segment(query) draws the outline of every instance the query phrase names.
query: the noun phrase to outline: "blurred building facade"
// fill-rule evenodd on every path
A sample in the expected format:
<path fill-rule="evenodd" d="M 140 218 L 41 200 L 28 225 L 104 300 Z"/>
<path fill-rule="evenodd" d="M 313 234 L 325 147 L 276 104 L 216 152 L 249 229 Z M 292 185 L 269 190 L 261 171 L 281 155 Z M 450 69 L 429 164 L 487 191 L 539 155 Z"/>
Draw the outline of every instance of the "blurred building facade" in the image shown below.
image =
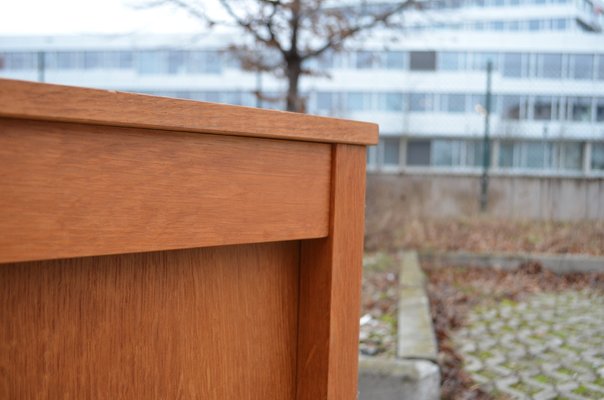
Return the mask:
<path fill-rule="evenodd" d="M 309 113 L 373 121 L 380 124 L 380 144 L 368 152 L 368 169 L 374 171 L 416 173 L 480 174 L 482 170 L 486 104 L 486 63 L 493 64 L 490 124 L 491 148 L 490 168 L 493 174 L 580 177 L 604 177 L 604 61 L 603 6 L 595 0 L 435 0 L 423 3 L 423 9 L 405 12 L 405 27 L 393 35 L 379 33 L 337 54 L 327 54 L 311 66 L 326 72 L 328 76 L 306 77 L 301 86 Z M 268 75 L 242 71 L 237 62 L 224 50 L 233 36 L 227 32 L 195 35 L 140 35 L 37 37 L 0 37 L 0 76 L 4 77 L 101 88 L 232 104 L 280 109 L 284 107 L 284 82 Z M 259 100 L 254 93 L 264 94 Z"/>

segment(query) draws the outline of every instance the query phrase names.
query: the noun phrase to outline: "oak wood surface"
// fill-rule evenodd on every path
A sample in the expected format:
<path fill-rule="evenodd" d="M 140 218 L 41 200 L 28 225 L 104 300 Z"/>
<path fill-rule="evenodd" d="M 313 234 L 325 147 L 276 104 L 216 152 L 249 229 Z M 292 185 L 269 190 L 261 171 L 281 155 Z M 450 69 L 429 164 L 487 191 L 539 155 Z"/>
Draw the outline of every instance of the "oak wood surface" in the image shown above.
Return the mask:
<path fill-rule="evenodd" d="M 339 144 L 334 146 L 332 165 L 331 209 L 329 234 L 327 238 L 302 241 L 300 259 L 300 275 L 299 326 L 297 372 L 297 400 L 318 400 L 357 399 L 358 344 L 364 220 L 365 166 L 365 147 Z"/>
<path fill-rule="evenodd" d="M 186 100 L 181 100 L 103 90 L 99 90 L 12 80 L 0 79 L 0 116 L 29 119 L 37 119 L 159 129 L 174 131 L 182 131 L 288 139 L 293 140 L 340 143 L 376 144 L 378 139 L 378 128 L 376 124 L 292 113 L 217 104 Z"/>
<path fill-rule="evenodd" d="M 254 399 L 281 400 L 294 398 L 295 372 L 299 242 L 276 243 L 245 245 L 23 263 L 0 265 L 0 399 L 193 399 L 228 400 Z"/>
<path fill-rule="evenodd" d="M 243 243 L 277 241 L 326 236 L 328 227 L 331 145 L 316 143 L 187 133 L 0 118 L 0 262 L 8 262 L 149 251 Z"/>
<path fill-rule="evenodd" d="M 262 110 L 0 79 L 0 398 L 167 398 L 335 400 L 356 398 L 365 179 L 365 146 L 378 141 L 376 125 Z"/>

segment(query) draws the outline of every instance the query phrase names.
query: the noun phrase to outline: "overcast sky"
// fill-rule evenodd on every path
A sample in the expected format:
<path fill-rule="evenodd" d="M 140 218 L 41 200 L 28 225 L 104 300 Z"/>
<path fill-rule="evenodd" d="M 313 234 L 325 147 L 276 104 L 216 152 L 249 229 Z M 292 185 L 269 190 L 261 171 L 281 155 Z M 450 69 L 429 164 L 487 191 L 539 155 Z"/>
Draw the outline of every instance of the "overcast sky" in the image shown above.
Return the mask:
<path fill-rule="evenodd" d="M 0 0 L 0 35 L 20 35 L 98 33 L 121 33 L 146 32 L 165 33 L 196 32 L 200 31 L 200 24 L 195 20 L 182 11 L 167 7 L 148 10 L 137 10 L 130 6 L 145 0 Z"/>

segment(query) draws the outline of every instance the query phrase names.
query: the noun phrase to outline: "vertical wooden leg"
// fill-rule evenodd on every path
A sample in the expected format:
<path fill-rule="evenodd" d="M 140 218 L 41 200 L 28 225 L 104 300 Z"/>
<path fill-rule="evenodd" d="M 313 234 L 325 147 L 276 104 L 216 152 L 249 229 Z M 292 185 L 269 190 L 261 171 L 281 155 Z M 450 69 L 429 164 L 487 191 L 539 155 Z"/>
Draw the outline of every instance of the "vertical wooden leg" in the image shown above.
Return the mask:
<path fill-rule="evenodd" d="M 365 163 L 366 149 L 362 146 L 338 144 L 333 146 L 330 221 L 330 229 L 328 238 L 303 241 L 301 245 L 300 270 L 299 328 L 297 364 L 297 400 L 346 399 L 357 399 L 358 342 L 363 246 L 365 186 Z"/>

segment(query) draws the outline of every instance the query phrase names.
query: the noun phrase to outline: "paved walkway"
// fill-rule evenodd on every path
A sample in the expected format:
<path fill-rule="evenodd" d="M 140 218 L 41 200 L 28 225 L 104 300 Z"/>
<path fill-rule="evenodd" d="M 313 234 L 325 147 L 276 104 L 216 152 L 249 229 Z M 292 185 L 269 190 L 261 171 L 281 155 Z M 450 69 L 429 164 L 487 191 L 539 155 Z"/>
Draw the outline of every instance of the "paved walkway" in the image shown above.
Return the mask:
<path fill-rule="evenodd" d="M 470 314 L 468 326 L 458 331 L 455 340 L 466 361 L 466 369 L 476 381 L 488 391 L 515 399 L 604 399 L 604 297 L 585 292 L 565 292 L 535 295 L 520 303 L 504 301 L 494 307 L 486 309 L 477 308 Z"/>

